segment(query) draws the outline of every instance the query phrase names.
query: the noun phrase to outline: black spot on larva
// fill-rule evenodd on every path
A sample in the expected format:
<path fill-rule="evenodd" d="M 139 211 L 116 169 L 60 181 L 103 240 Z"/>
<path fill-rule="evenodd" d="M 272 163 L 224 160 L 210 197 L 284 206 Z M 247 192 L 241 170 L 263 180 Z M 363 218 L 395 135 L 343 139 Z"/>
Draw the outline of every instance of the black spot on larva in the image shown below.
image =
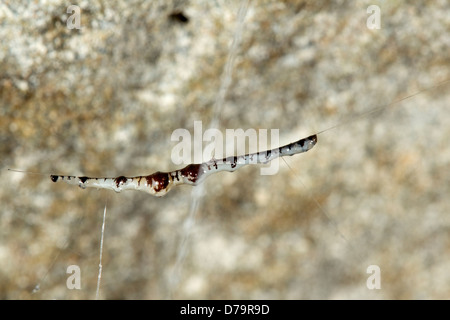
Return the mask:
<path fill-rule="evenodd" d="M 114 179 L 114 180 L 116 184 L 117 189 L 118 188 L 120 184 L 125 183 L 127 180 L 127 178 L 123 176 L 120 176 Z"/>
<path fill-rule="evenodd" d="M 51 175 L 50 177 L 53 182 L 57 182 L 57 181 L 59 178 L 59 176 L 55 175 Z"/>
<path fill-rule="evenodd" d="M 237 156 L 235 156 L 234 155 L 233 160 L 231 163 L 231 168 L 235 168 L 237 165 Z"/>
<path fill-rule="evenodd" d="M 178 182 L 179 180 L 179 172 L 180 171 L 176 170 L 169 173 L 171 175 L 173 180 L 175 180 L 175 178 Z"/>
<path fill-rule="evenodd" d="M 85 183 L 87 179 L 90 179 L 88 177 L 84 176 L 83 177 L 79 177 L 79 180 L 83 183 Z"/>
<path fill-rule="evenodd" d="M 266 153 L 266 159 L 269 159 L 271 155 L 271 151 L 269 149 Z"/>

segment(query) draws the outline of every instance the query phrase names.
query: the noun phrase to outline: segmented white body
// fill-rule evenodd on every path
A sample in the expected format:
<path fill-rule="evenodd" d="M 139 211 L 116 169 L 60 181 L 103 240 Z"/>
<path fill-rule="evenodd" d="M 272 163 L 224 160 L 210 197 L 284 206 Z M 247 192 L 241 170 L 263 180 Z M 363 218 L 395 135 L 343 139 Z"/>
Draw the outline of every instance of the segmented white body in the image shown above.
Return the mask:
<path fill-rule="evenodd" d="M 206 162 L 199 164 L 191 164 L 182 169 L 169 172 L 156 172 L 150 175 L 144 176 L 129 177 L 121 176 L 114 178 L 102 178 L 55 175 L 50 175 L 53 182 L 62 181 L 72 185 L 76 185 L 84 189 L 89 187 L 101 189 L 108 189 L 117 192 L 124 190 L 134 190 L 143 191 L 156 196 L 163 196 L 170 191 L 173 186 L 182 184 L 197 185 L 202 182 L 205 178 L 211 174 L 222 171 L 227 171 L 232 172 L 245 165 L 258 163 L 263 164 L 267 163 L 281 156 L 291 156 L 300 153 L 306 152 L 313 148 L 317 141 L 317 135 L 313 135 L 308 137 L 278 148 L 265 151 L 238 156 L 225 158 L 220 160 L 212 159 Z"/>

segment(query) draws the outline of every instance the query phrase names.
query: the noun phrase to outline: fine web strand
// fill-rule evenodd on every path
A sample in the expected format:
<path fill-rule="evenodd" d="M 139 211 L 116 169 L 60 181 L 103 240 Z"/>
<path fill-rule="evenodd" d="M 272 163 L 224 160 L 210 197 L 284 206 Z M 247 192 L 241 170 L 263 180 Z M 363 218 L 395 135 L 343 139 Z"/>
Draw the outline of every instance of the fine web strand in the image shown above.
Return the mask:
<path fill-rule="evenodd" d="M 348 239 L 341 231 L 337 222 L 333 219 L 331 217 L 319 202 L 314 196 L 310 195 L 310 197 L 320 212 L 326 220 L 332 227 L 338 235 L 350 248 L 353 253 L 357 255 L 357 256 L 361 262 L 363 261 L 363 257 L 359 254 L 352 244 Z M 300 174 L 293 169 L 288 163 L 286 159 L 282 158 L 285 163 L 289 169 L 294 175 L 295 178 L 303 187 L 306 191 L 308 189 L 306 185 L 305 185 L 300 177 Z"/>
<path fill-rule="evenodd" d="M 96 294 L 96 300 L 100 299 L 99 298 L 99 293 L 101 281 L 102 271 L 103 266 L 102 265 L 103 244 L 105 229 L 106 215 L 107 203 L 105 203 L 105 207 L 104 208 L 102 225 L 101 230 L 101 235 L 99 259 L 99 267 L 97 283 Z"/>
<path fill-rule="evenodd" d="M 250 0 L 241 1 L 241 5 L 238 11 L 237 18 L 237 25 L 227 59 L 221 79 L 221 84 L 215 102 L 213 106 L 213 114 L 212 118 L 210 122 L 210 128 L 218 128 L 220 124 L 220 119 L 221 113 L 225 99 L 227 93 L 231 84 L 232 80 L 232 76 L 234 65 L 236 59 L 244 28 L 244 23 L 247 13 Z"/>
<path fill-rule="evenodd" d="M 188 251 L 188 244 L 192 230 L 195 224 L 195 217 L 202 198 L 204 192 L 204 188 L 202 185 L 198 188 L 194 188 L 192 192 L 192 200 L 190 206 L 188 217 L 184 220 L 182 231 L 182 235 L 177 251 L 176 261 L 171 273 L 168 284 L 168 299 L 171 299 L 173 296 L 173 291 L 179 283 L 183 264 Z"/>
<path fill-rule="evenodd" d="M 34 294 L 38 293 L 41 289 L 41 283 L 44 283 L 48 276 L 50 272 L 50 271 L 56 263 L 60 255 L 61 255 L 62 250 L 63 249 L 59 250 L 58 251 L 50 265 L 47 269 L 44 275 L 34 287 L 31 293 Z M 63 248 L 66 248 L 68 243 L 68 240 L 66 240 L 63 246 Z"/>
<path fill-rule="evenodd" d="M 209 128 L 219 128 L 220 124 L 220 117 L 226 95 L 232 82 L 232 75 L 234 64 L 238 51 L 244 28 L 244 24 L 250 0 L 246 0 L 241 2 L 237 17 L 237 23 L 231 47 L 228 53 L 227 59 L 221 79 L 221 83 L 217 97 L 213 107 L 213 112 L 212 117 Z M 181 238 L 180 243 L 178 247 L 176 260 L 172 275 L 172 279 L 169 283 L 168 294 L 170 298 L 174 290 L 178 285 L 180 280 L 184 260 L 186 256 L 188 248 L 187 245 L 193 228 L 195 223 L 195 216 L 200 206 L 205 192 L 204 189 L 204 185 L 203 183 L 198 186 L 198 190 L 194 188 L 191 194 L 192 198 L 190 207 Z"/>
<path fill-rule="evenodd" d="M 395 100 L 387 104 L 379 106 L 357 115 L 352 116 L 346 120 L 342 121 L 335 125 L 315 133 L 317 135 L 321 134 L 327 131 L 349 124 L 361 119 L 365 118 L 370 115 L 380 112 L 390 107 L 398 104 L 403 101 L 408 100 L 422 93 L 431 91 L 446 84 L 450 82 L 450 79 L 446 79 L 435 84 L 429 87 L 422 89 L 397 100 Z"/>
<path fill-rule="evenodd" d="M 403 102 L 426 92 L 430 92 L 442 86 L 450 84 L 450 78 L 442 81 L 438 82 L 431 86 L 426 87 L 383 105 L 380 105 L 365 112 L 358 114 L 349 116 L 347 119 L 342 121 L 337 124 L 315 133 L 317 135 L 333 130 L 339 127 L 348 125 L 359 120 L 372 116 L 376 113 L 382 112 Z M 311 194 L 308 195 L 327 222 L 335 231 L 339 237 L 343 240 L 351 254 L 353 254 L 362 264 L 367 258 L 365 252 L 358 249 L 354 242 L 350 241 L 341 230 L 337 221 L 333 219 L 322 204 Z M 291 172 L 296 176 L 294 178 L 302 185 L 304 189 L 308 189 L 303 182 L 299 173 L 291 166 L 285 158 L 282 158 Z"/>
<path fill-rule="evenodd" d="M 31 294 L 37 294 L 42 288 L 41 289 L 41 284 L 45 283 L 51 271 L 57 262 L 63 251 L 63 250 L 68 248 L 69 242 L 69 238 L 66 238 L 63 243 L 62 247 L 58 249 L 52 261 L 48 267 L 47 267 L 44 275 L 39 279 L 37 284 L 34 287 L 31 292 Z M 78 224 L 80 222 L 82 218 L 79 218 L 76 220 Z M 14 171 L 16 170 L 12 170 L 10 171 Z"/>

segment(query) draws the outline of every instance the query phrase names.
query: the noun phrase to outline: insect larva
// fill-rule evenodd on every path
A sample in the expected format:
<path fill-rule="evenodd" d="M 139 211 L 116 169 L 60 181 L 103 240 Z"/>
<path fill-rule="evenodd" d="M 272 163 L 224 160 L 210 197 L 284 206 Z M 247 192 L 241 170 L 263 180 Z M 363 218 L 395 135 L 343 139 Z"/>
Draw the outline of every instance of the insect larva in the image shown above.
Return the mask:
<path fill-rule="evenodd" d="M 155 196 L 163 196 L 169 192 L 173 186 L 186 184 L 195 186 L 202 182 L 205 178 L 211 174 L 222 171 L 227 171 L 232 172 L 245 165 L 257 163 L 267 163 L 279 157 L 286 156 L 291 156 L 300 153 L 306 152 L 313 148 L 317 141 L 317 135 L 312 135 L 308 137 L 275 149 L 232 157 L 228 157 L 220 160 L 212 159 L 206 162 L 199 164 L 191 164 L 181 169 L 169 172 L 158 172 L 145 176 L 128 177 L 122 176 L 114 178 L 104 178 L 80 176 L 51 175 L 51 180 L 54 182 L 62 181 L 72 185 L 77 185 L 83 189 L 90 187 L 100 189 L 108 189 L 117 192 L 124 190 L 136 190 L 146 192 Z"/>

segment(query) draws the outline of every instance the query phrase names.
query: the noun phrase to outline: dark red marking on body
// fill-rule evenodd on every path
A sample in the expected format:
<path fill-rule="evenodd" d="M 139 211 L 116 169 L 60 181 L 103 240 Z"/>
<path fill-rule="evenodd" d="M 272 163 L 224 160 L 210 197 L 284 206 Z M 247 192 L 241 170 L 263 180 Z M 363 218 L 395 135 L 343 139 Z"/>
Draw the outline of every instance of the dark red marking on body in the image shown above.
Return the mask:
<path fill-rule="evenodd" d="M 114 180 L 116 184 L 117 189 L 118 188 L 120 184 L 125 183 L 127 182 L 127 178 L 123 176 L 120 176 L 114 179 Z"/>
<path fill-rule="evenodd" d="M 203 173 L 204 172 L 200 172 L 201 170 L 201 164 L 190 164 L 184 168 L 179 170 L 182 176 L 187 178 L 190 182 L 195 183 L 198 181 Z"/>
<path fill-rule="evenodd" d="M 165 189 L 169 184 L 169 174 L 166 172 L 159 172 L 159 171 L 152 174 L 150 175 L 145 177 L 149 186 L 152 186 L 155 192 L 159 192 Z"/>

